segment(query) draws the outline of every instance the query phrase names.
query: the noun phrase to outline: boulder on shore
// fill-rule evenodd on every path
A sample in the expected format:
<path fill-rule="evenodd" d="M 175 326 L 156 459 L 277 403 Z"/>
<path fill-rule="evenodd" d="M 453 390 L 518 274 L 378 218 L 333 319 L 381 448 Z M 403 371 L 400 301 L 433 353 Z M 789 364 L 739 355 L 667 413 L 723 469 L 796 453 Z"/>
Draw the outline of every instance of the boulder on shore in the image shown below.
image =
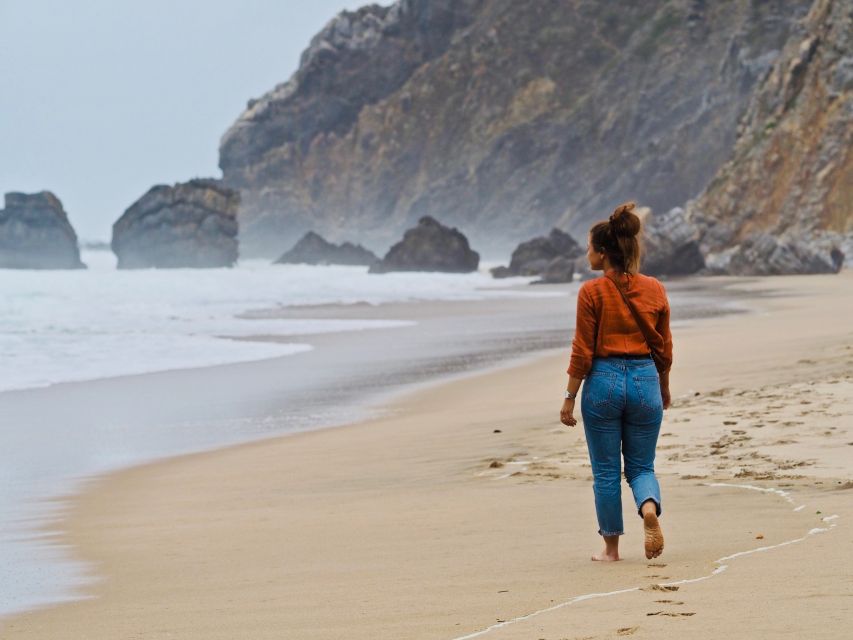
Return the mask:
<path fill-rule="evenodd" d="M 479 254 L 471 249 L 467 239 L 458 229 L 446 227 L 430 216 L 424 216 L 419 221 L 417 226 L 406 231 L 402 240 L 392 246 L 382 260 L 375 263 L 369 269 L 369 273 L 384 273 L 394 271 L 433 271 L 463 273 L 477 270 L 479 263 Z"/>
<path fill-rule="evenodd" d="M 130 207 L 114 224 L 111 246 L 118 258 L 118 268 L 168 268 L 191 267 L 196 268 L 231 267 L 238 258 L 237 223 L 237 211 L 239 203 L 239 193 L 223 186 L 219 180 L 195 179 L 185 183 L 178 183 L 173 186 L 161 185 L 153 187 Z"/>
<path fill-rule="evenodd" d="M 0 268 L 29 269 L 74 269 L 87 268 L 80 258 L 77 236 L 59 199 L 49 190 L 31 194 L 11 192 L 5 194 L 5 208 L 0 210 Z"/>
<path fill-rule="evenodd" d="M 509 267 L 497 267 L 491 270 L 493 277 L 500 278 L 515 276 L 532 276 L 543 275 L 548 270 L 549 275 L 541 281 L 556 282 L 566 282 L 571 281 L 574 271 L 574 260 L 585 253 L 584 249 L 568 234 L 555 228 L 546 236 L 537 237 L 519 244 L 512 254 Z"/>
<path fill-rule="evenodd" d="M 838 273 L 844 264 L 845 255 L 837 243 L 831 237 L 818 234 L 808 237 L 796 237 L 790 234 L 778 237 L 762 232 L 757 232 L 752 234 L 739 244 L 723 251 L 711 254 L 706 257 L 707 273 L 712 274 L 739 275 L 765 275 Z"/>
<path fill-rule="evenodd" d="M 379 260 L 375 254 L 360 245 L 345 242 L 340 245 L 336 245 L 327 241 L 317 233 L 309 231 L 293 247 L 274 262 L 274 264 L 347 265 L 371 265 Z"/>
<path fill-rule="evenodd" d="M 644 224 L 644 255 L 641 267 L 642 273 L 653 276 L 666 275 L 686 275 L 698 272 L 706 265 L 699 246 L 699 230 L 693 223 L 687 220 L 682 207 L 676 207 L 661 216 L 648 215 Z"/>

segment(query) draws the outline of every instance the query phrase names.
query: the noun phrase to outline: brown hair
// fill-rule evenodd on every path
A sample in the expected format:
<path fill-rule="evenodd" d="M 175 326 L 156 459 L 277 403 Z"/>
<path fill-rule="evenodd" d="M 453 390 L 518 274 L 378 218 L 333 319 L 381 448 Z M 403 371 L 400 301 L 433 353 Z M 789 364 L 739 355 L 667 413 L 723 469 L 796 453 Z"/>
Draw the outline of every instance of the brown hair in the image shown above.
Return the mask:
<path fill-rule="evenodd" d="M 592 247 L 597 252 L 604 252 L 613 266 L 621 271 L 636 274 L 639 269 L 641 254 L 641 247 L 639 236 L 641 229 L 641 219 L 632 211 L 637 207 L 635 202 L 626 202 L 615 209 L 609 220 L 595 223 L 590 230 Z"/>

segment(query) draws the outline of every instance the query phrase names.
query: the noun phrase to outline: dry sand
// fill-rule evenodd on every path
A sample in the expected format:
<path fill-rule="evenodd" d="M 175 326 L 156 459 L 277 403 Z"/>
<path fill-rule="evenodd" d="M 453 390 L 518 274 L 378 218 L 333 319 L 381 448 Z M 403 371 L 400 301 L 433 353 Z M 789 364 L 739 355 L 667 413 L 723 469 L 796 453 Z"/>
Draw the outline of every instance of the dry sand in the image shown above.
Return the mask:
<path fill-rule="evenodd" d="M 7 618 L 0 634 L 4 638 L 201 638 L 493 639 L 636 638 L 849 638 L 853 612 L 853 271 L 841 275 L 713 280 L 723 286 L 773 292 L 756 299 L 756 313 L 696 321 L 675 331 L 674 404 L 666 413 L 656 461 L 663 492 L 664 555 L 650 563 L 642 553 L 642 520 L 634 514 L 627 485 L 623 485 L 626 533 L 622 540 L 623 562 L 590 563 L 590 552 L 599 550 L 583 429 L 562 427 L 557 421 L 569 352 L 418 391 L 388 406 L 384 417 L 359 424 L 278 438 L 154 463 L 91 480 L 85 492 L 68 502 L 62 539 L 102 577 L 88 599 Z"/>

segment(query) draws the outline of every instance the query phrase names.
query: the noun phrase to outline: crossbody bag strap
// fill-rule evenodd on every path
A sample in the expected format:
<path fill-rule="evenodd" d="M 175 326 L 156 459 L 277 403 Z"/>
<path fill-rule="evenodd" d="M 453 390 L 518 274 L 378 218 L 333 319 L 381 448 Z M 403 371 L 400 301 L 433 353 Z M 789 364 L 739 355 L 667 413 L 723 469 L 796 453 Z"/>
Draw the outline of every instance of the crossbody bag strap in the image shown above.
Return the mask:
<path fill-rule="evenodd" d="M 653 346 L 653 341 L 649 339 L 649 334 L 640 320 L 638 313 L 621 288 L 610 276 L 604 276 L 613 283 L 614 286 L 620 294 L 623 300 L 634 318 L 637 325 L 644 337 L 650 350 L 652 357 L 655 362 L 657 368 L 660 370 L 663 363 L 660 355 Z"/>

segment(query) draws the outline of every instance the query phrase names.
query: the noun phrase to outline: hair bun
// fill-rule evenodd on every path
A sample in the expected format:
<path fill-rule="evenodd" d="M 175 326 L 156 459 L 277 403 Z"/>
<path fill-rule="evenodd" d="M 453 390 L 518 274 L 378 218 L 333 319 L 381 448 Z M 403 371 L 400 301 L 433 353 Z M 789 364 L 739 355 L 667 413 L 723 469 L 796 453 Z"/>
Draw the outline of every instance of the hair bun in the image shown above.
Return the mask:
<path fill-rule="evenodd" d="M 636 202 L 630 201 L 618 206 L 609 219 L 609 224 L 614 235 L 630 238 L 639 234 L 641 226 L 640 218 L 633 212 L 636 207 Z"/>

